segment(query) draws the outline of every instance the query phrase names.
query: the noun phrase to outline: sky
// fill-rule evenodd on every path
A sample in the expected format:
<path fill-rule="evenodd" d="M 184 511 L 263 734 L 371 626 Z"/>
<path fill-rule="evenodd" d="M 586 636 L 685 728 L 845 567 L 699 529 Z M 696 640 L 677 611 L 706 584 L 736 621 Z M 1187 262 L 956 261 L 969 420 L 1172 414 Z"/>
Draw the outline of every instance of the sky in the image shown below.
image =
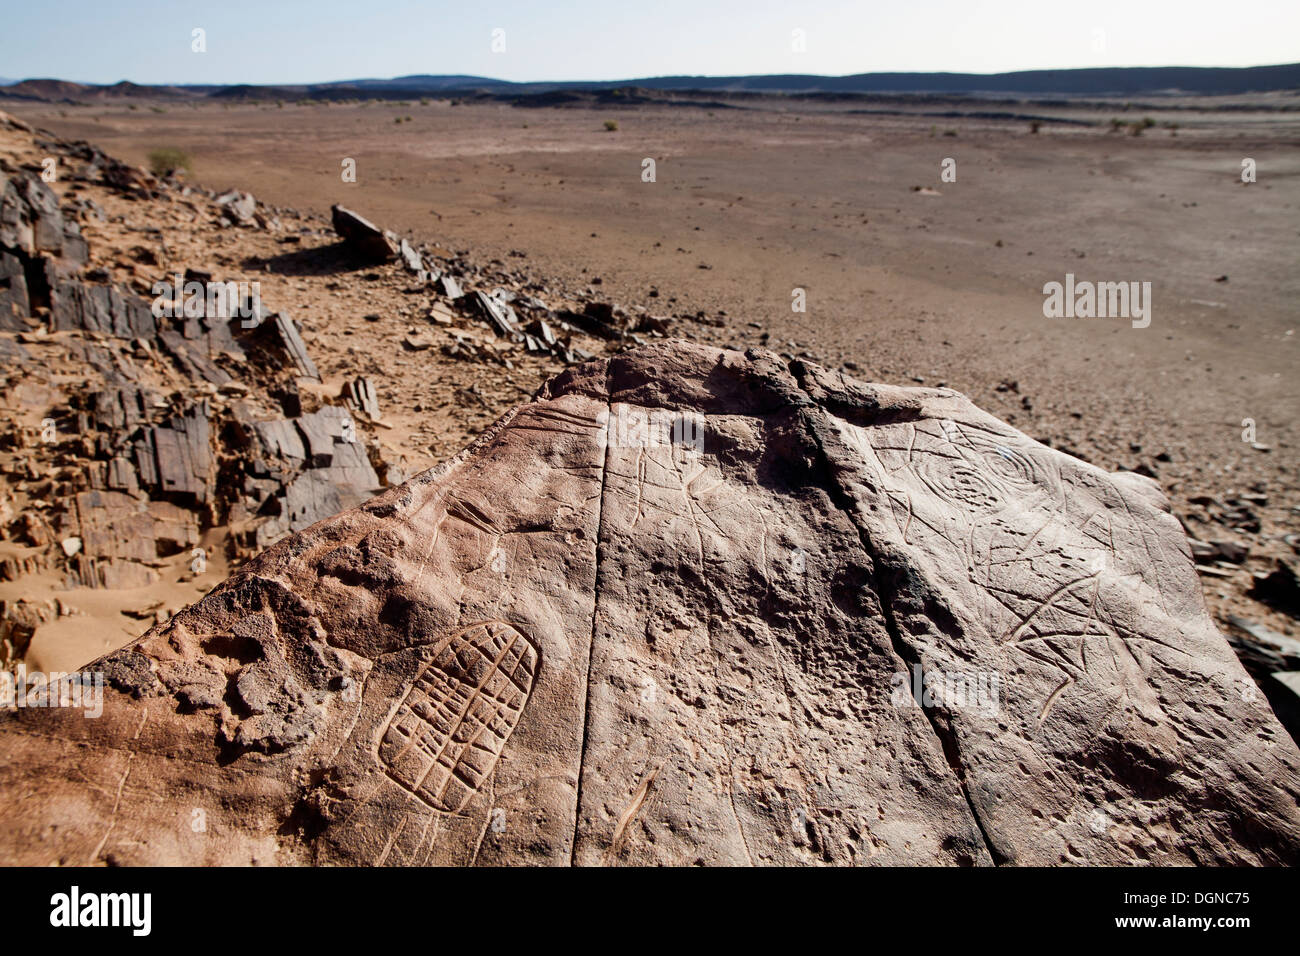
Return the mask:
<path fill-rule="evenodd" d="M 93 83 L 301 83 L 414 74 L 465 74 L 520 81 L 601 80 L 684 74 L 711 76 L 774 73 L 846 74 L 888 71 L 1000 72 L 1027 69 L 1121 66 L 1246 66 L 1300 62 L 1300 0 L 1229 3 L 1219 0 L 885 0 L 522 0 L 434 2 L 367 0 L 222 0 L 213 3 L 181 0 L 15 0 L 4 5 L 0 55 L 0 78 L 46 77 Z M 193 30 L 204 30 L 206 52 L 193 51 Z"/>

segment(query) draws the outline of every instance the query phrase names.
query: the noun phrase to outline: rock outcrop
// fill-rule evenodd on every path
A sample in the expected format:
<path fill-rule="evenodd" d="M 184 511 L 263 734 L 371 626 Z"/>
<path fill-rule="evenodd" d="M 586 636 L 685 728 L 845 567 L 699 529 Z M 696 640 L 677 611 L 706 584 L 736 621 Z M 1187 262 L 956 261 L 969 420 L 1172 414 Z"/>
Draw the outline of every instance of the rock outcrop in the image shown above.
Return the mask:
<path fill-rule="evenodd" d="M 1035 442 L 948 390 L 869 385 L 764 351 L 732 352 L 671 343 L 571 367 L 450 462 L 278 543 L 187 610 L 94 665 L 107 679 L 102 718 L 67 708 L 22 708 L 2 718 L 0 857 L 11 863 L 692 864 L 1274 864 L 1300 861 L 1300 755 L 1206 613 L 1187 541 L 1154 482 L 1129 473 L 1111 474 Z"/>
<path fill-rule="evenodd" d="M 107 282 L 108 270 L 89 261 L 89 246 L 77 220 L 98 204 L 85 197 L 65 202 L 35 171 L 12 168 L 0 157 L 0 393 L 10 392 L 7 420 L 0 432 L 0 449 L 26 452 L 27 473 L 14 482 L 23 495 L 17 519 L 0 489 L 0 541 L 37 553 L 7 550 L 0 558 L 0 582 L 39 574 L 56 576 L 65 587 L 121 589 L 156 585 L 166 560 L 186 550 L 201 556 L 203 531 L 233 525 L 220 547 L 227 557 L 249 556 L 280 537 L 365 500 L 382 486 L 364 436 L 343 406 L 329 405 L 303 415 L 297 380 L 322 381 L 294 320 L 282 313 L 271 313 L 237 283 L 192 270 L 143 286 L 156 294 L 152 303 L 128 285 Z M 147 176 L 76 144 L 49 142 L 71 186 L 109 187 L 137 198 Z M 234 192 L 213 201 L 235 222 L 265 218 L 250 194 Z M 39 441 L 16 420 L 13 396 L 27 394 L 43 412 Z M 17 128 L 14 120 L 0 112 L 0 133 Z M 37 345 L 42 358 L 36 363 L 23 343 Z M 0 649 L 0 663 L 11 667 L 15 656 Z M 9 623 L 26 636 L 23 615 Z M 14 477 L 13 462 L 4 461 L 0 471 Z"/>

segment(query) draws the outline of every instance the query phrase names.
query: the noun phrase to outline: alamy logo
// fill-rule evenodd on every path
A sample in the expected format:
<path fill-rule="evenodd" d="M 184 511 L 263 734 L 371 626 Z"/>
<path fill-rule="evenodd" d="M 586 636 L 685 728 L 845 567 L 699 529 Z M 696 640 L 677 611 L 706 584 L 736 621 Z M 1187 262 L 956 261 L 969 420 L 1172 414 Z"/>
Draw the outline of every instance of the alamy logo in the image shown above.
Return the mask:
<path fill-rule="evenodd" d="M 99 718 L 103 712 L 103 693 L 104 675 L 102 671 L 65 673 L 59 672 L 44 673 L 35 671 L 29 673 L 21 662 L 13 672 L 6 670 L 0 671 L 0 709 L 72 707 L 84 709 L 86 718 Z"/>
<path fill-rule="evenodd" d="M 617 448 L 643 448 L 659 446 L 677 446 L 692 452 L 703 452 L 704 436 L 703 420 L 687 413 L 660 409 L 650 409 L 618 404 L 612 417 L 607 411 L 600 411 L 596 419 L 609 446 Z"/>
<path fill-rule="evenodd" d="M 1147 328 L 1151 321 L 1151 282 L 1075 282 L 1074 274 L 1067 274 L 1065 284 L 1053 281 L 1043 285 L 1044 302 L 1043 315 L 1049 318 L 1101 318 L 1112 317 L 1129 318 L 1133 328 Z"/>
<path fill-rule="evenodd" d="M 161 280 L 154 283 L 151 290 L 154 295 L 151 311 L 155 318 L 240 318 L 242 328 L 256 327 L 261 318 L 260 282 L 216 282 L 184 281 L 183 275 L 175 274 L 172 282 Z"/>
<path fill-rule="evenodd" d="M 136 937 L 148 936 L 151 931 L 151 893 L 81 893 L 78 886 L 73 885 L 68 893 L 56 893 L 51 898 L 50 924 L 54 927 L 130 927 Z"/>
<path fill-rule="evenodd" d="M 891 702 L 894 707 L 905 707 L 914 704 L 926 708 L 940 707 L 951 710 L 975 710 L 997 715 L 1001 710 L 1002 680 L 1000 673 L 988 671 L 963 672 L 925 671 L 918 665 L 913 665 L 911 674 L 904 672 L 892 675 L 891 682 L 892 687 Z"/>

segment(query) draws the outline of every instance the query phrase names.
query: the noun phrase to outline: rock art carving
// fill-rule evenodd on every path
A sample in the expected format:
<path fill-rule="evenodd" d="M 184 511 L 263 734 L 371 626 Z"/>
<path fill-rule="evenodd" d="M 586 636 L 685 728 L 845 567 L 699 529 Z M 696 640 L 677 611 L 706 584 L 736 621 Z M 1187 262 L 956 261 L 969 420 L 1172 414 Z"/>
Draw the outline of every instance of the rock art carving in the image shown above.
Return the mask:
<path fill-rule="evenodd" d="M 759 349 L 742 353 L 668 342 L 569 368 L 448 463 L 276 543 L 191 607 L 93 665 L 107 681 L 99 720 L 62 708 L 0 714 L 0 857 L 13 863 L 542 864 L 1271 864 L 1300 862 L 1300 754 L 1208 616 L 1185 536 L 1153 481 L 1109 473 L 1032 440 L 949 390 L 870 385 Z M 685 416 L 695 423 L 689 447 L 652 432 Z M 951 688 L 991 689 L 973 707 Z M 197 808 L 208 822 L 202 834 L 187 825 Z"/>
<path fill-rule="evenodd" d="M 537 671 L 538 655 L 530 640 L 503 622 L 486 622 L 454 635 L 421 670 L 384 733 L 379 754 L 391 778 L 436 809 L 457 813 L 487 779 L 521 715 Z"/>

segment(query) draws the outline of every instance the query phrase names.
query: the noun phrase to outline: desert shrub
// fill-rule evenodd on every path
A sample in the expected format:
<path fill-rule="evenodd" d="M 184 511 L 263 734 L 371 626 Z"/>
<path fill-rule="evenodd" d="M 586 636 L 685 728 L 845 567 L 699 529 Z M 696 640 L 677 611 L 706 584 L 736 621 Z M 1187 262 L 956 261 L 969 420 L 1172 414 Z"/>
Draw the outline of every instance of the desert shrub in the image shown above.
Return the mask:
<path fill-rule="evenodd" d="M 617 121 L 611 120 L 604 120 L 604 129 L 609 132 L 617 131 L 619 127 Z"/>
<path fill-rule="evenodd" d="M 168 147 L 152 150 L 148 155 L 150 169 L 155 175 L 164 176 L 176 170 L 182 170 L 192 173 L 192 163 L 190 155 L 178 148 Z"/>

